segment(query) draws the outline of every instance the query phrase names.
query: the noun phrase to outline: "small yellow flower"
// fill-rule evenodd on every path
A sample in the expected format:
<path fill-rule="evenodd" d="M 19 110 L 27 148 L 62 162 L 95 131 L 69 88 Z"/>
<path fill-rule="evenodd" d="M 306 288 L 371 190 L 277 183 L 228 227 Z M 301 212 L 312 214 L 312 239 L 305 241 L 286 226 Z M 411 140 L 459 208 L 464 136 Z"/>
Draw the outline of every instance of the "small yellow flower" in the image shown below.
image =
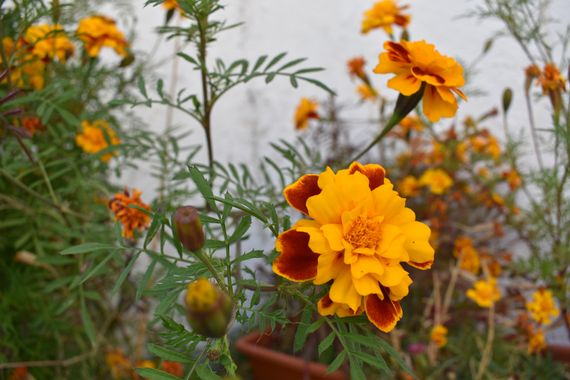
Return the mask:
<path fill-rule="evenodd" d="M 102 47 L 109 47 L 115 50 L 115 52 L 121 56 L 128 56 L 128 50 L 127 52 L 128 43 L 123 33 L 118 29 L 114 20 L 110 18 L 100 15 L 88 17 L 80 20 L 76 33 L 80 40 L 83 41 L 86 52 L 91 57 L 97 57 Z"/>
<path fill-rule="evenodd" d="M 131 240 L 134 236 L 134 230 L 142 231 L 150 224 L 150 217 L 145 213 L 138 209 L 129 206 L 134 205 L 147 210 L 150 210 L 150 206 L 143 202 L 140 196 L 142 193 L 138 190 L 134 188 L 132 196 L 127 189 L 122 193 L 116 193 L 114 197 L 109 202 L 109 207 L 114 214 L 116 220 L 118 220 L 122 225 L 122 236 Z"/>
<path fill-rule="evenodd" d="M 515 169 L 511 169 L 503 173 L 503 177 L 507 182 L 511 190 L 514 190 L 520 187 L 522 181 L 520 176 L 516 170 Z"/>
<path fill-rule="evenodd" d="M 480 258 L 478 253 L 476 249 L 471 245 L 467 245 L 458 249 L 457 245 L 454 250 L 454 255 L 459 258 L 459 267 L 462 269 L 477 275 L 480 269 Z"/>
<path fill-rule="evenodd" d="M 75 47 L 66 35 L 62 26 L 57 24 L 55 25 L 41 24 L 30 26 L 26 31 L 23 40 L 25 44 L 30 45 L 31 53 L 39 59 L 47 62 L 56 58 L 61 62 L 65 62 L 74 53 Z"/>
<path fill-rule="evenodd" d="M 387 33 L 391 35 L 393 34 L 393 26 L 396 25 L 405 29 L 411 20 L 411 16 L 401 13 L 409 6 L 399 6 L 395 0 L 381 0 L 374 4 L 373 7 L 365 12 L 361 28 L 362 33 L 367 33 L 374 29 L 382 28 Z"/>
<path fill-rule="evenodd" d="M 435 343 L 438 348 L 440 348 L 444 347 L 447 343 L 447 339 L 448 329 L 444 326 L 440 324 L 438 324 L 433 327 L 431 331 L 430 336 L 431 341 Z"/>
<path fill-rule="evenodd" d="M 106 363 L 111 373 L 112 379 L 122 379 L 130 377 L 132 373 L 132 367 L 130 362 L 126 356 L 122 352 L 118 350 L 114 350 L 107 353 L 105 357 Z"/>
<path fill-rule="evenodd" d="M 550 324 L 559 314 L 559 310 L 556 305 L 551 291 L 546 289 L 541 288 L 533 294 L 532 301 L 526 303 L 526 307 L 530 314 L 532 319 L 539 323 L 539 324 L 546 325 Z"/>
<path fill-rule="evenodd" d="M 405 177 L 400 183 L 398 187 L 399 193 L 405 197 L 416 196 L 419 191 L 421 186 L 418 180 L 413 176 L 409 175 Z"/>
<path fill-rule="evenodd" d="M 375 90 L 370 86 L 368 84 L 362 83 L 364 84 L 360 84 L 357 88 L 357 93 L 359 94 L 362 101 L 369 101 L 374 102 L 377 98 L 377 94 Z"/>
<path fill-rule="evenodd" d="M 347 65 L 349 74 L 353 77 L 358 77 L 356 78 L 364 79 L 366 76 L 364 69 L 366 63 L 363 57 L 357 57 L 348 61 Z"/>
<path fill-rule="evenodd" d="M 541 329 L 537 331 L 532 331 L 529 336 L 528 346 L 527 349 L 529 354 L 538 353 L 542 352 L 546 347 L 546 342 L 545 338 L 544 333 Z"/>
<path fill-rule="evenodd" d="M 110 145 L 116 145 L 120 143 L 120 139 L 116 135 L 116 134 L 106 121 L 102 120 L 97 120 L 92 123 L 86 121 L 82 121 L 82 132 L 76 136 L 76 144 L 82 148 L 84 152 L 94 154 L 106 148 Z M 109 153 L 102 156 L 101 159 L 103 162 L 107 162 L 113 157 L 113 153 Z"/>
<path fill-rule="evenodd" d="M 387 82 L 388 86 L 406 96 L 410 96 L 420 91 L 422 85 L 426 85 L 423 97 L 423 112 L 430 121 L 435 122 L 444 117 L 451 117 L 456 114 L 458 107 L 456 95 L 467 101 L 465 95 L 458 89 L 465 84 L 462 66 L 452 58 L 442 55 L 436 50 L 435 46 L 424 41 L 409 42 L 404 40 L 400 42 L 387 41 L 384 45 L 386 51 L 380 54 L 379 63 L 374 70 L 375 73 L 382 74 L 394 73 L 394 77 Z"/>
<path fill-rule="evenodd" d="M 466 295 L 471 299 L 477 303 L 480 307 L 487 308 L 491 307 L 494 303 L 500 299 L 501 293 L 496 283 L 496 278 L 490 278 L 486 280 L 480 280 L 475 283 L 472 289 L 467 290 Z"/>
<path fill-rule="evenodd" d="M 432 193 L 438 195 L 444 194 L 453 184 L 453 181 L 445 171 L 441 169 L 429 169 L 420 177 L 419 181 L 420 185 L 425 186 L 429 186 Z"/>
<path fill-rule="evenodd" d="M 419 117 L 415 116 L 406 116 L 405 118 L 400 121 L 399 125 L 402 130 L 403 134 L 406 134 L 411 131 L 421 132 L 424 128 L 424 127 Z"/>
<path fill-rule="evenodd" d="M 309 124 L 309 119 L 319 119 L 320 117 L 317 111 L 318 107 L 318 103 L 311 100 L 307 98 L 301 98 L 300 102 L 296 110 L 294 118 L 295 126 L 296 130 L 303 130 L 307 128 Z"/>
<path fill-rule="evenodd" d="M 276 246 L 279 255 L 273 263 L 273 272 L 295 282 L 311 281 L 316 285 L 331 284 L 329 293 L 319 301 L 318 310 L 323 315 L 335 314 L 339 316 L 366 314 L 369 320 L 381 331 L 391 331 L 403 314 L 399 301 L 407 295 L 412 281 L 402 264 L 407 264 L 420 269 L 430 269 L 434 259 L 434 250 L 429 243 L 430 230 L 428 226 L 415 220 L 415 213 L 405 206 L 405 199 L 400 197 L 389 180 L 385 176 L 385 170 L 377 164 L 362 165 L 355 161 L 349 168 L 334 173 L 329 167 L 321 174 L 307 174 L 284 190 L 285 197 L 290 205 L 312 219 L 300 219 L 293 227 L 278 236 Z"/>

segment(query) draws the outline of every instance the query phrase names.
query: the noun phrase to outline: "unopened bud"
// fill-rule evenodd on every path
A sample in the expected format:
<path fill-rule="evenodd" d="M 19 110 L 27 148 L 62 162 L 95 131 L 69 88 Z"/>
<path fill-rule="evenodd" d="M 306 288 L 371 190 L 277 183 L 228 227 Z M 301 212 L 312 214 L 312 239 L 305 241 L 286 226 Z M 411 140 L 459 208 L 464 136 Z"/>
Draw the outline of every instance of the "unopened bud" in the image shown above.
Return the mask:
<path fill-rule="evenodd" d="M 200 250 L 203 247 L 205 238 L 203 228 L 201 224 L 198 211 L 194 208 L 190 206 L 184 206 L 177 209 L 173 217 L 174 225 L 179 240 L 185 248 L 192 252 Z"/>
<path fill-rule="evenodd" d="M 199 278 L 188 285 L 185 300 L 187 311 L 187 319 L 190 325 L 195 332 L 206 337 L 218 338 L 225 335 L 232 320 L 233 316 L 233 307 L 232 302 L 229 296 L 208 280 L 204 278 Z"/>
<path fill-rule="evenodd" d="M 503 93 L 502 100 L 503 112 L 506 114 L 508 111 L 512 102 L 513 94 L 513 93 L 512 89 L 508 88 L 506 88 Z"/>

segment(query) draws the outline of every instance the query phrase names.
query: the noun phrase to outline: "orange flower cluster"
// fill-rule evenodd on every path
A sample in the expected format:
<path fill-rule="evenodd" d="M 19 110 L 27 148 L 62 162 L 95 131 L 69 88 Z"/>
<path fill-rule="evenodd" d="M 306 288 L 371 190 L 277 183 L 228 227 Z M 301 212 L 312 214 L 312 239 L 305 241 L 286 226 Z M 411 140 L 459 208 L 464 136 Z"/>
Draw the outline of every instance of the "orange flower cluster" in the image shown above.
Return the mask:
<path fill-rule="evenodd" d="M 141 199 L 141 191 L 134 189 L 132 195 L 130 193 L 126 188 L 123 193 L 116 193 L 114 197 L 109 202 L 109 207 L 114 214 L 116 220 L 118 220 L 122 225 L 122 235 L 128 239 L 134 239 L 134 230 L 142 231 L 147 228 L 150 222 L 150 217 L 144 212 L 131 206 L 136 206 L 145 210 L 150 210 L 150 206 L 144 203 Z"/>
<path fill-rule="evenodd" d="M 136 373 L 135 368 L 157 368 L 157 364 L 153 361 L 148 359 L 139 361 L 134 364 L 122 351 L 114 349 L 108 352 L 105 357 L 106 363 L 113 379 L 118 380 L 130 379 L 135 380 L 143 380 L 143 378 Z M 184 374 L 184 368 L 182 364 L 178 362 L 168 361 L 162 361 L 160 364 L 160 370 L 177 377 L 182 377 Z"/>
<path fill-rule="evenodd" d="M 408 8 L 408 6 L 399 6 L 395 0 L 381 0 L 373 5 L 373 7 L 365 12 L 361 29 L 362 33 L 367 33 L 372 30 L 381 28 L 391 36 L 393 33 L 393 26 L 395 25 L 404 28 L 406 28 L 412 17 L 402 12 Z"/>
<path fill-rule="evenodd" d="M 294 117 L 295 130 L 302 130 L 306 129 L 309 125 L 309 121 L 312 119 L 316 120 L 321 119 L 317 111 L 318 107 L 318 103 L 307 98 L 301 98 L 300 102 L 296 110 Z"/>
<path fill-rule="evenodd" d="M 79 38 L 84 44 L 85 50 L 90 57 L 97 57 L 103 47 L 111 47 L 115 52 L 121 56 L 126 56 L 128 53 L 127 49 L 128 43 L 123 33 L 118 29 L 114 20 L 110 18 L 100 15 L 96 15 L 80 20 L 76 33 Z"/>

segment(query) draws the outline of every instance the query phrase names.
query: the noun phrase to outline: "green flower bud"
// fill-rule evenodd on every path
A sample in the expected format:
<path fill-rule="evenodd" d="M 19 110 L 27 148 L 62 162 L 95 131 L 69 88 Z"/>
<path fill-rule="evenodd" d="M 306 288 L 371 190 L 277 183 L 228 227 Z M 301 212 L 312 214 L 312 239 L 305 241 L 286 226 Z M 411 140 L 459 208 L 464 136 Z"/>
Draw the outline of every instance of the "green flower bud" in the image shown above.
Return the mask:
<path fill-rule="evenodd" d="M 187 319 L 190 325 L 195 332 L 206 337 L 219 338 L 225 335 L 233 319 L 233 305 L 229 296 L 208 280 L 204 278 L 200 278 L 188 284 L 185 301 L 187 312 Z"/>
<path fill-rule="evenodd" d="M 200 220 L 198 212 L 196 209 L 190 206 L 184 206 L 177 209 L 173 217 L 175 229 L 179 240 L 184 247 L 190 251 L 194 252 L 199 250 L 203 247 L 205 238 L 203 229 Z"/>
<path fill-rule="evenodd" d="M 508 88 L 506 88 L 503 93 L 502 99 L 503 111 L 506 114 L 508 111 L 512 102 L 513 94 L 513 93 L 512 89 Z"/>

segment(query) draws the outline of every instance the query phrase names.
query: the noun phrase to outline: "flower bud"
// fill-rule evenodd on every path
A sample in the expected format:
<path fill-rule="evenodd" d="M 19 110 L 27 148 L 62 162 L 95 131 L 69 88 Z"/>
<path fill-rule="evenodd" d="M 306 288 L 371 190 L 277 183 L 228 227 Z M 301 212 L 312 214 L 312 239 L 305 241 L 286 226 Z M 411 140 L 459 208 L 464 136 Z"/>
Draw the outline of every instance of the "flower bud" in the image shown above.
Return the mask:
<path fill-rule="evenodd" d="M 204 278 L 200 278 L 188 284 L 185 300 L 187 311 L 187 319 L 190 325 L 195 332 L 206 337 L 218 338 L 225 335 L 233 318 L 233 307 L 232 302 L 229 296 L 208 280 Z"/>
<path fill-rule="evenodd" d="M 507 113 L 511 105 L 513 96 L 513 92 L 511 88 L 506 88 L 503 93 L 502 100 L 503 111 L 505 115 Z"/>
<path fill-rule="evenodd" d="M 205 238 L 204 237 L 204 232 L 200 220 L 198 212 L 196 209 L 190 206 L 184 206 L 177 209 L 173 217 L 174 225 L 179 240 L 185 248 L 191 251 L 198 251 L 203 247 Z"/>

